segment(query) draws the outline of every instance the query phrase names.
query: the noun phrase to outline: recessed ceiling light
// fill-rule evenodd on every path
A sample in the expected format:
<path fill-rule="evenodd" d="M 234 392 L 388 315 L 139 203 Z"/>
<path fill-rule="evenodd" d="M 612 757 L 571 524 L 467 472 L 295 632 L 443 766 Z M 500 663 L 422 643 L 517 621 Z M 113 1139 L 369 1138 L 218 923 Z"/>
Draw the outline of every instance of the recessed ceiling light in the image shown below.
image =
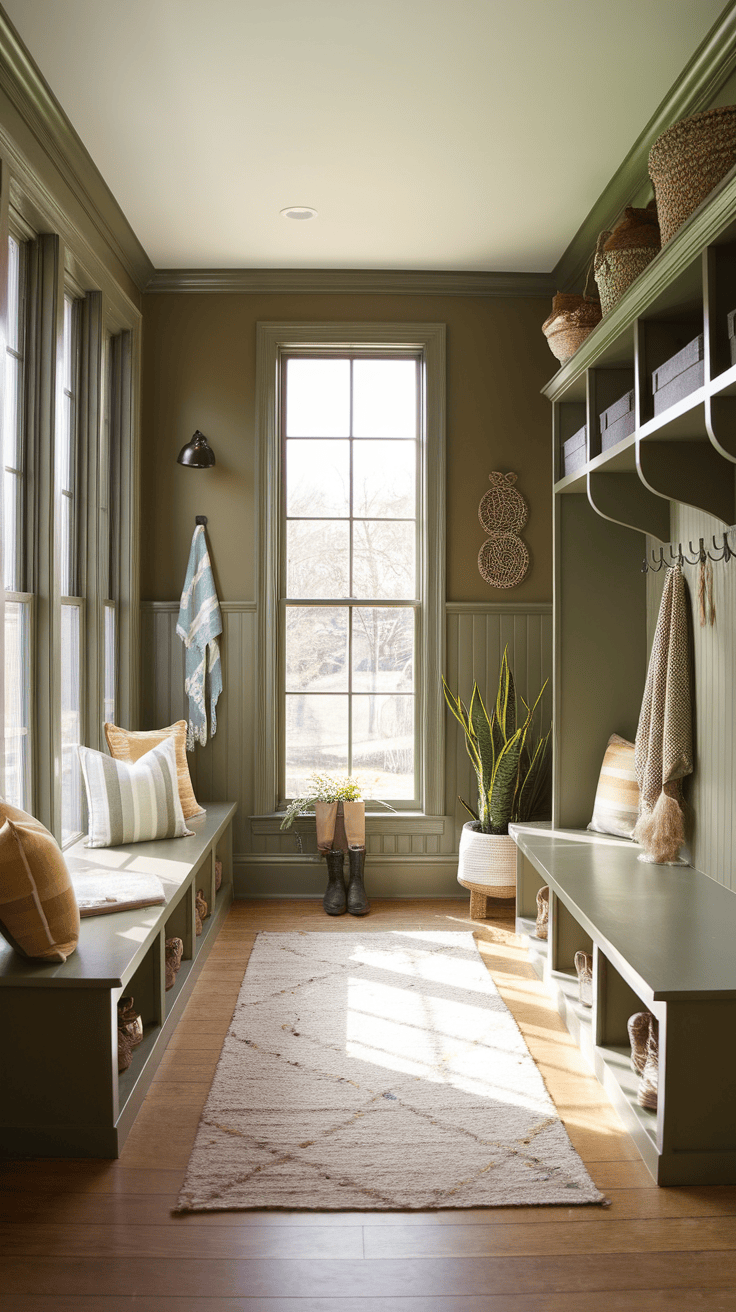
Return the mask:
<path fill-rule="evenodd" d="M 285 218 L 300 221 L 309 220 L 317 217 L 317 212 L 314 208 L 303 206 L 293 206 L 281 210 L 280 213 Z"/>

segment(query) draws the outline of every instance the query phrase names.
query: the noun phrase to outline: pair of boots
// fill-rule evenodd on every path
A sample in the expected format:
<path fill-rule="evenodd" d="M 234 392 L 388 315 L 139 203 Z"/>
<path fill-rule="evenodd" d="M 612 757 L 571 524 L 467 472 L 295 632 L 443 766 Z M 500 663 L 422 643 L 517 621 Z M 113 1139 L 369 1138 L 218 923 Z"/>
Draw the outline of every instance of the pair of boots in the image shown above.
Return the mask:
<path fill-rule="evenodd" d="M 658 1021 L 649 1011 L 635 1014 L 628 1019 L 627 1026 L 632 1051 L 631 1056 L 632 1068 L 640 1077 L 637 1093 L 637 1102 L 641 1107 L 653 1110 L 657 1109 L 658 1083 Z"/>
<path fill-rule="evenodd" d="M 364 885 L 364 869 L 366 849 L 351 846 L 348 850 L 349 866 L 349 883 L 346 891 L 344 879 L 344 852 L 340 849 L 331 849 L 325 853 L 328 872 L 328 885 L 323 900 L 323 908 L 328 915 L 340 915 L 346 912 L 356 916 L 366 915 L 370 910 L 370 903 L 366 895 Z"/>

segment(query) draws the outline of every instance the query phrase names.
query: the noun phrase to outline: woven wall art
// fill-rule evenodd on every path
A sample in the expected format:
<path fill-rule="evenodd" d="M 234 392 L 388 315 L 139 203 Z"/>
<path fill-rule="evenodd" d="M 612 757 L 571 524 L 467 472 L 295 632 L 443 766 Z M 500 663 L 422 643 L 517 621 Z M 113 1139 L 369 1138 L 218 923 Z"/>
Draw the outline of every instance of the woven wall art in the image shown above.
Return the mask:
<path fill-rule="evenodd" d="M 478 559 L 479 573 L 489 585 L 496 588 L 510 588 L 518 585 L 524 578 L 529 566 L 529 552 L 519 534 L 528 520 L 528 505 L 515 486 L 517 475 L 511 471 L 506 475 L 496 470 L 489 476 L 491 487 L 484 495 L 479 505 L 479 520 L 488 537 L 481 547 Z"/>

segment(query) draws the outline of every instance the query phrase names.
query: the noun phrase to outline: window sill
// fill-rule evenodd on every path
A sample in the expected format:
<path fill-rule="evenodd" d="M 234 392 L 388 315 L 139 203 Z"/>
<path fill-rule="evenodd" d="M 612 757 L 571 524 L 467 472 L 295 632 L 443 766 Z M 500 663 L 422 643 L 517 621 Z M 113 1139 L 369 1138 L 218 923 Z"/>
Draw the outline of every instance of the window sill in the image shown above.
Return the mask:
<path fill-rule="evenodd" d="M 452 817 L 438 816 L 430 816 L 415 811 L 391 812 L 366 812 L 366 834 L 386 835 L 411 833 L 442 836 L 446 831 L 446 826 L 455 824 Z M 284 816 L 284 812 L 273 812 L 265 815 L 251 816 L 251 827 L 253 835 L 278 835 Z M 290 828 L 307 833 L 314 831 L 314 816 L 309 814 L 298 818 Z"/>

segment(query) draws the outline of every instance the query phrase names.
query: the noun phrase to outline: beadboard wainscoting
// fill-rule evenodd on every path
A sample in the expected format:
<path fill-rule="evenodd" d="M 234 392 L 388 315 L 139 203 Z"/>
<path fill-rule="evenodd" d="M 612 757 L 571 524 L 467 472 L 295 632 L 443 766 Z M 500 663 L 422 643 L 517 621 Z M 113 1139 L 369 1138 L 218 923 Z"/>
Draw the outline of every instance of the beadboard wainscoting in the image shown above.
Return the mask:
<path fill-rule="evenodd" d="M 713 593 L 716 615 L 715 624 L 700 626 L 698 599 L 698 565 L 684 564 L 683 572 L 691 607 L 694 656 L 694 771 L 686 785 L 686 797 L 691 809 L 692 831 L 691 848 L 693 865 L 720 883 L 736 891 L 736 809 L 733 800 L 736 795 L 736 737 L 733 732 L 736 703 L 736 560 L 713 564 Z M 712 537 L 722 543 L 724 527 L 720 521 L 688 506 L 671 502 L 671 531 L 673 544 L 682 543 L 686 551 L 691 541 L 697 551 L 699 537 L 712 549 Z M 663 570 L 647 574 L 647 639 L 651 650 L 665 575 Z M 649 549 L 660 545 L 648 538 Z"/>
<path fill-rule="evenodd" d="M 233 830 L 235 893 L 249 897 L 322 896 L 325 874 L 317 861 L 313 819 L 305 818 L 287 832 L 281 834 L 279 814 L 254 815 L 257 617 L 255 602 L 222 603 L 223 633 L 221 647 L 224 688 L 217 707 L 217 735 L 203 748 L 198 746 L 188 760 L 196 794 L 201 802 L 231 800 L 239 804 Z M 376 896 L 431 897 L 457 895 L 457 852 L 461 827 L 467 817 L 457 795 L 473 801 L 475 782 L 459 728 L 448 713 L 445 760 L 445 815 L 434 816 L 378 811 L 368 816 L 366 841 L 370 864 L 370 891 Z M 447 682 L 466 700 L 476 679 L 492 704 L 504 646 L 508 650 L 519 693 L 529 699 L 552 673 L 552 614 L 548 603 L 447 603 Z M 142 728 L 152 728 L 187 717 L 184 687 L 184 646 L 176 634 L 178 602 L 144 602 L 142 608 Z M 548 727 L 551 699 L 547 692 L 542 703 L 542 723 Z"/>

